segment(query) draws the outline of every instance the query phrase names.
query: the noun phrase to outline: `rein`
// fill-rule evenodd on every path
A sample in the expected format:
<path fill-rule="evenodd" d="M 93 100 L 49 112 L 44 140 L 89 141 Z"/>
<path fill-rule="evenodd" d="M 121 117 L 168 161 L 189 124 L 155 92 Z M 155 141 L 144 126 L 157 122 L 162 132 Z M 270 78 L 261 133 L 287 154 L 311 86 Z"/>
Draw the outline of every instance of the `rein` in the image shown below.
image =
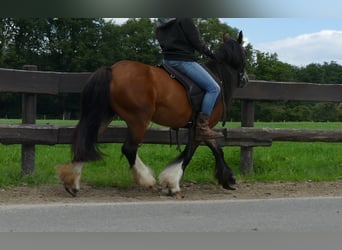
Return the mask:
<path fill-rule="evenodd" d="M 216 64 L 218 71 L 218 77 L 220 81 L 219 81 L 221 89 L 221 97 L 223 105 L 222 123 L 223 128 L 224 127 L 227 119 L 227 105 L 226 100 L 227 98 L 226 93 L 227 85 L 224 81 L 223 76 L 223 69 L 222 71 L 223 64 L 216 62 Z"/>

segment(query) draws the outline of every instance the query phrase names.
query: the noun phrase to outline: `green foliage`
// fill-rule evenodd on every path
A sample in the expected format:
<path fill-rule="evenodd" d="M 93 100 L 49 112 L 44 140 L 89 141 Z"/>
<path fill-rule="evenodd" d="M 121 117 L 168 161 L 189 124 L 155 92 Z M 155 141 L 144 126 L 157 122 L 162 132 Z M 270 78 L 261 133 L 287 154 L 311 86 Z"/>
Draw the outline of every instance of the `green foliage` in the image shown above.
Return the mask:
<path fill-rule="evenodd" d="M 51 70 L 59 71 L 72 72 L 92 71 L 99 66 L 98 63 L 98 58 L 93 55 L 97 55 L 97 48 L 99 44 L 101 36 L 101 30 L 104 24 L 103 19 L 69 18 L 53 18 L 48 20 L 48 26 L 49 30 L 47 32 L 48 48 L 44 53 L 49 62 L 48 67 L 51 67 Z M 38 69 L 47 67 L 47 65 L 43 65 Z"/>
<path fill-rule="evenodd" d="M 215 18 L 197 18 L 195 23 L 196 23 L 204 41 L 213 49 L 216 49 L 222 43 L 224 34 L 227 33 L 233 38 L 237 38 L 239 30 L 235 28 L 233 28 L 225 24 L 220 22 L 219 19 Z"/>
<path fill-rule="evenodd" d="M 313 112 L 312 116 L 313 120 L 318 121 L 336 121 L 336 113 L 337 115 L 336 109 L 337 105 L 333 103 L 315 103 L 313 107 Z"/>
<path fill-rule="evenodd" d="M 24 64 L 33 64 L 37 65 L 39 70 L 45 70 L 71 72 L 93 71 L 101 65 L 111 65 L 117 61 L 125 59 L 134 60 L 138 60 L 146 63 L 155 64 L 160 60 L 159 50 L 154 33 L 155 25 L 149 18 L 131 19 L 125 24 L 120 26 L 113 23 L 106 22 L 100 18 L 2 18 L 0 22 L 1 35 L 0 40 L 1 51 L 0 62 L 0 67 L 21 69 Z"/>
<path fill-rule="evenodd" d="M 124 41 L 120 47 L 125 53 L 125 59 L 141 61 L 141 62 L 154 65 L 158 64 L 161 58 L 160 53 L 159 46 L 156 39 L 155 32 L 155 25 L 150 19 L 142 18 L 137 19 L 131 19 L 126 22 L 122 27 L 122 36 Z"/>
<path fill-rule="evenodd" d="M 256 51 L 253 57 L 250 70 L 249 72 L 255 75 L 258 80 L 267 80 L 291 82 L 305 82 L 327 84 L 342 84 L 342 66 L 335 63 L 335 62 L 321 64 L 310 64 L 305 67 L 299 68 L 279 61 L 276 53 L 273 54 Z M 277 102 L 257 102 L 256 109 L 255 119 L 261 121 L 336 121 L 340 121 L 341 117 L 341 111 L 339 103 L 331 103 Z"/>
<path fill-rule="evenodd" d="M 293 81 L 295 78 L 294 74 L 295 70 L 295 67 L 283 62 L 279 61 L 276 53 L 270 54 L 272 53 L 267 53 L 256 51 L 253 57 L 251 64 L 250 73 L 256 75 L 256 79 L 262 80 L 285 81 Z"/>
<path fill-rule="evenodd" d="M 17 94 L 4 93 L 0 93 L 0 117 L 9 118 L 16 118 L 20 117 L 21 107 L 21 96 Z"/>

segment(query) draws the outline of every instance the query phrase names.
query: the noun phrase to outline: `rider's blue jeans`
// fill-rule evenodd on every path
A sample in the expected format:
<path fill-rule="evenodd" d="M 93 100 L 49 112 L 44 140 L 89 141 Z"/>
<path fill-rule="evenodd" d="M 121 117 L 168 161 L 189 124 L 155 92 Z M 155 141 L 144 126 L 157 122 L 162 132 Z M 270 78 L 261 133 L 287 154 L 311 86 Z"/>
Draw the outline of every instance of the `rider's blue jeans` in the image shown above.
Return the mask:
<path fill-rule="evenodd" d="M 211 114 L 217 98 L 220 92 L 220 87 L 217 83 L 205 69 L 201 65 L 196 62 L 192 61 L 165 60 L 164 59 L 164 63 L 173 67 L 187 76 L 196 84 L 206 92 L 203 99 L 202 103 L 201 112 L 202 112 L 210 116 Z"/>

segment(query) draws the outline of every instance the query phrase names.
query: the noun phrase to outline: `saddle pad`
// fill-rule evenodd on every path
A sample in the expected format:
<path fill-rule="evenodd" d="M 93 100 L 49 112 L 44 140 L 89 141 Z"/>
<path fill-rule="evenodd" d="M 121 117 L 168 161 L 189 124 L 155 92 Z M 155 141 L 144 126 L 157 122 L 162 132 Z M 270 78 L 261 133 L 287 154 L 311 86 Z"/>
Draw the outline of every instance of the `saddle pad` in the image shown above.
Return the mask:
<path fill-rule="evenodd" d="M 185 89 L 190 103 L 192 107 L 192 108 L 196 113 L 201 111 L 201 106 L 203 97 L 205 93 L 204 90 L 199 87 L 189 78 L 175 69 L 165 64 L 163 64 L 159 66 L 169 73 L 170 77 L 176 79 Z"/>

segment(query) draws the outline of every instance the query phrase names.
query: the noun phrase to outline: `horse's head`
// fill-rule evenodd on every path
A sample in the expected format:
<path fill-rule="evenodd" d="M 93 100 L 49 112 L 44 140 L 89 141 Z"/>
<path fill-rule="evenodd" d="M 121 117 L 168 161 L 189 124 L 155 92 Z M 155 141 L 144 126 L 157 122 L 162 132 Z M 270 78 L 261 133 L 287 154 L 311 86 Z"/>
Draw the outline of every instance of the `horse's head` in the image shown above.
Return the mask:
<path fill-rule="evenodd" d="M 246 56 L 246 52 L 243 46 L 243 34 L 240 30 L 237 40 L 230 38 L 226 33 L 223 37 L 223 43 L 220 47 L 216 53 L 216 57 L 220 62 L 225 64 L 232 68 L 238 72 L 238 82 L 237 87 L 244 87 L 248 81 L 248 77 L 245 71 L 246 63 L 247 59 Z"/>

